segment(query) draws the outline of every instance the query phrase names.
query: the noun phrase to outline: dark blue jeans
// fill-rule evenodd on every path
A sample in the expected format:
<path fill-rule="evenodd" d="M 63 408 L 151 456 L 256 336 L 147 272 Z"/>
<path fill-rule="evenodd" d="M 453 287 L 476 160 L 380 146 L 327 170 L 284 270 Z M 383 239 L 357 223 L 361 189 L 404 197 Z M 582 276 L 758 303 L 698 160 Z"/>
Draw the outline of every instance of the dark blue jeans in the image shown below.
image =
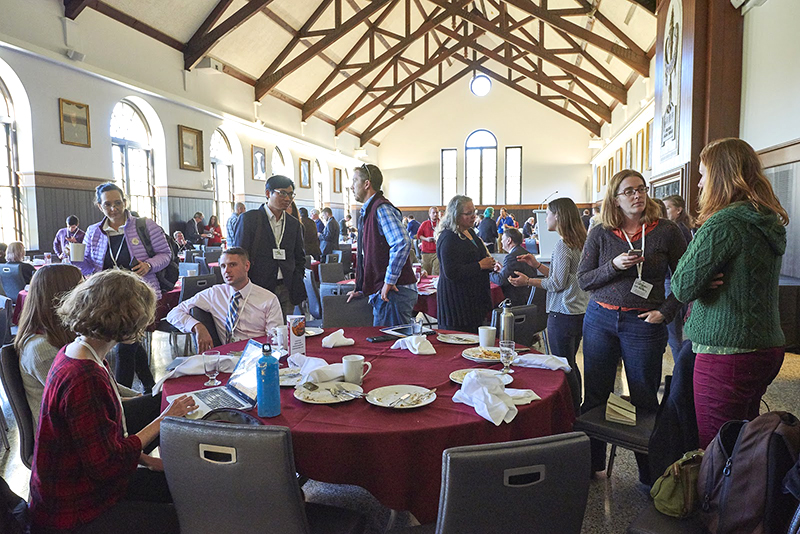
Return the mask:
<path fill-rule="evenodd" d="M 566 358 L 572 370 L 567 376 L 567 381 L 569 385 L 576 415 L 580 413 L 581 399 L 581 375 L 576 363 L 576 356 L 583 333 L 584 314 L 572 315 L 553 312 L 548 314 L 547 328 L 550 351 L 553 355 Z"/>
<path fill-rule="evenodd" d="M 647 323 L 638 317 L 639 312 L 633 311 L 609 310 L 590 300 L 584 320 L 584 338 L 583 342 L 585 385 L 585 397 L 582 411 L 585 412 L 605 403 L 613 390 L 618 364 L 621 358 L 624 363 L 632 404 L 640 411 L 656 411 L 658 407 L 657 393 L 660 386 L 662 361 L 668 337 L 666 325 Z M 603 470 L 605 463 L 605 444 L 592 439 L 592 465 L 594 471 Z"/>

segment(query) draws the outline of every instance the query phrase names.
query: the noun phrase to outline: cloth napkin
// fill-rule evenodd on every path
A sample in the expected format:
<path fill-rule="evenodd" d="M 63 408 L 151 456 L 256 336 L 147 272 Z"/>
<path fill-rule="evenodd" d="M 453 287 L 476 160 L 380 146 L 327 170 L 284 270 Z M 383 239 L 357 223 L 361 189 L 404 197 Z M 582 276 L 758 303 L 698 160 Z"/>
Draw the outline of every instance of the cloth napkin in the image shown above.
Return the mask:
<path fill-rule="evenodd" d="M 341 346 L 347 346 L 354 345 L 355 343 L 354 339 L 344 337 L 344 329 L 339 329 L 322 339 L 322 348 L 331 348 Z"/>
<path fill-rule="evenodd" d="M 553 370 L 562 370 L 567 373 L 571 371 L 571 368 L 565 358 L 546 354 L 524 354 L 526 355 L 519 356 L 513 361 L 513 365 L 523 367 L 548 369 Z"/>
<path fill-rule="evenodd" d="M 152 392 L 154 395 L 161 391 L 164 383 L 167 379 L 190 375 L 204 375 L 205 371 L 202 354 L 188 357 L 158 381 L 153 388 Z M 231 373 L 234 369 L 239 360 L 240 356 L 230 355 L 220 355 L 219 364 L 219 370 L 223 373 Z"/>
<path fill-rule="evenodd" d="M 457 403 L 463 403 L 473 407 L 480 416 L 498 426 L 503 422 L 510 423 L 516 416 L 518 412 L 515 404 L 527 404 L 539 398 L 532 390 L 506 389 L 498 376 L 484 373 L 468 373 L 465 378 L 461 388 L 453 397 L 453 401 Z"/>
<path fill-rule="evenodd" d="M 301 387 L 304 383 L 309 382 L 320 383 L 332 381 L 343 381 L 343 364 L 339 363 L 333 364 L 329 364 L 324 360 L 320 358 L 308 357 L 298 353 L 291 356 L 287 359 L 287 364 L 291 367 L 298 367 L 302 376 L 300 381 L 297 387 Z"/>
<path fill-rule="evenodd" d="M 425 355 L 432 354 L 436 354 L 436 352 L 430 341 L 428 341 L 426 336 L 422 335 L 417 335 L 415 336 L 410 336 L 400 339 L 393 344 L 391 348 L 394 349 L 406 349 L 415 354 L 420 354 Z"/>

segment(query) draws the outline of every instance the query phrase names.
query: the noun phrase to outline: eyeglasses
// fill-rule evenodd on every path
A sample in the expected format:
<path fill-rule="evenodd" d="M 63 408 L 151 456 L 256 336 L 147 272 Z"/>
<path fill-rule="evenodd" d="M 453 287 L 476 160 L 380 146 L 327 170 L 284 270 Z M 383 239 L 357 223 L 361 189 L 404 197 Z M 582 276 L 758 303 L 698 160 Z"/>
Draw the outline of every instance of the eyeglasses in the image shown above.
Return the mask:
<path fill-rule="evenodd" d="M 465 216 L 470 216 L 474 215 L 474 212 L 470 211 L 471 212 L 464 212 L 460 213 L 460 215 Z"/>
<path fill-rule="evenodd" d="M 271 190 L 272 192 L 277 194 L 283 197 L 291 199 L 295 198 L 296 194 L 294 192 L 282 190 Z"/>
<path fill-rule="evenodd" d="M 636 193 L 643 195 L 647 195 L 647 188 L 644 184 L 636 188 L 629 187 L 625 189 L 621 192 L 615 196 L 619 196 L 623 195 L 627 197 L 631 197 Z"/>
<path fill-rule="evenodd" d="M 123 206 L 125 202 L 121 200 L 117 200 L 113 202 L 104 202 L 101 206 L 105 209 L 109 209 L 113 207 L 115 208 L 119 208 Z"/>

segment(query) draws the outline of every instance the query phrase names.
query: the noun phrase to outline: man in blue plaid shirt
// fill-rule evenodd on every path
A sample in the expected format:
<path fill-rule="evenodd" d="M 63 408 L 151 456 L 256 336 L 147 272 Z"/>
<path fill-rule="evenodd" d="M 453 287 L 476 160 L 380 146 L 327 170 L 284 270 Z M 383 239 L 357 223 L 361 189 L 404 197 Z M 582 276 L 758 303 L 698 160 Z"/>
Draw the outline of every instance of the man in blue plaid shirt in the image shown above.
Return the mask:
<path fill-rule="evenodd" d="M 402 216 L 399 210 L 386 199 L 382 191 L 383 176 L 379 168 L 368 163 L 354 169 L 352 189 L 355 199 L 363 203 L 359 224 L 356 281 L 356 289 L 348 294 L 348 302 L 354 298 L 367 296 L 373 308 L 373 326 L 392 326 L 410 323 L 417 298 L 416 280 L 412 267 L 410 256 L 412 245 L 411 239 L 402 223 Z"/>

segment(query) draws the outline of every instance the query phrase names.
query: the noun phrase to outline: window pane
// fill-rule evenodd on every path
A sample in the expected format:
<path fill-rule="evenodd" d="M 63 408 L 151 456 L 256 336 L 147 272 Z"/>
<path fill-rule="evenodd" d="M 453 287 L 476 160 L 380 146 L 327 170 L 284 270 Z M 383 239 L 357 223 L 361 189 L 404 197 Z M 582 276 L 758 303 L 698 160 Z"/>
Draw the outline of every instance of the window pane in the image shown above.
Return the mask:
<path fill-rule="evenodd" d="M 150 179 L 149 150 L 128 147 L 127 154 L 128 166 L 129 193 L 131 200 L 132 209 L 138 212 L 141 217 L 146 217 L 153 218 L 154 214 L 154 193 Z"/>
<path fill-rule="evenodd" d="M 115 144 L 112 144 L 112 164 L 114 180 L 117 185 L 118 185 L 124 190 L 126 189 L 125 182 L 125 171 L 124 150 L 124 146 Z"/>
<path fill-rule="evenodd" d="M 466 144 L 466 148 L 497 147 L 497 142 L 495 136 L 487 130 L 475 130 L 467 139 Z"/>
<path fill-rule="evenodd" d="M 13 174 L 13 170 L 11 158 L 11 153 L 9 149 L 10 133 L 8 124 L 0 124 L 0 241 L 7 243 L 17 240 L 16 223 L 15 199 L 12 178 Z M 0 102 L 3 102 L 2 93 L 0 93 Z"/>
<path fill-rule="evenodd" d="M 145 146 L 149 146 L 149 131 L 139 112 L 130 104 L 124 101 L 117 103 L 113 110 L 110 125 L 111 136 L 115 138 L 123 139 L 135 142 Z"/>
<path fill-rule="evenodd" d="M 213 162 L 215 160 L 229 166 L 232 161 L 232 153 L 228 142 L 223 133 L 219 130 L 215 130 L 210 141 L 210 155 Z"/>
<path fill-rule="evenodd" d="M 441 173 L 442 195 L 442 203 L 446 205 L 452 197 L 457 194 L 457 149 L 443 149 L 441 152 Z"/>
<path fill-rule="evenodd" d="M 285 160 L 279 148 L 275 147 L 272 155 L 271 164 L 271 175 L 279 174 L 289 176 L 285 171 Z"/>
<path fill-rule="evenodd" d="M 481 191 L 480 180 L 480 149 L 466 149 L 465 181 L 465 194 L 473 199 L 475 204 L 482 204 L 480 196 Z"/>
<path fill-rule="evenodd" d="M 521 165 L 522 147 L 506 147 L 506 174 L 505 178 L 506 186 L 506 204 L 521 204 Z"/>
<path fill-rule="evenodd" d="M 497 163 L 497 149 L 481 149 L 482 153 L 482 191 L 481 204 L 492 204 L 496 203 Z"/>

